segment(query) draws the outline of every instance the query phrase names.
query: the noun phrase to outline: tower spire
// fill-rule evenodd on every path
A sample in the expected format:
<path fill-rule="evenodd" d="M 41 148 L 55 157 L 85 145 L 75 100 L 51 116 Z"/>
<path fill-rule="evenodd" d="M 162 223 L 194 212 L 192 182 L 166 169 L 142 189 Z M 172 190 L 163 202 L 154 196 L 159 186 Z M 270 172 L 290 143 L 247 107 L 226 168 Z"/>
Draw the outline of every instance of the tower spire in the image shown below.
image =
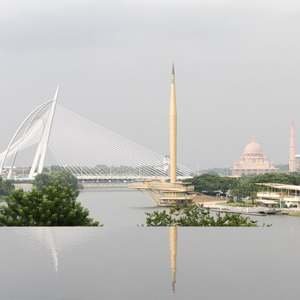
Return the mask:
<path fill-rule="evenodd" d="M 174 60 L 172 63 L 172 77 L 171 86 L 170 107 L 169 123 L 170 137 L 170 182 L 175 184 L 177 180 L 176 176 L 177 170 L 177 113 L 176 104 L 175 83 L 175 79 Z"/>
<path fill-rule="evenodd" d="M 292 121 L 291 127 L 290 144 L 290 153 L 289 168 L 289 172 L 296 172 L 296 167 L 295 150 L 295 146 L 294 129 L 294 122 Z"/>

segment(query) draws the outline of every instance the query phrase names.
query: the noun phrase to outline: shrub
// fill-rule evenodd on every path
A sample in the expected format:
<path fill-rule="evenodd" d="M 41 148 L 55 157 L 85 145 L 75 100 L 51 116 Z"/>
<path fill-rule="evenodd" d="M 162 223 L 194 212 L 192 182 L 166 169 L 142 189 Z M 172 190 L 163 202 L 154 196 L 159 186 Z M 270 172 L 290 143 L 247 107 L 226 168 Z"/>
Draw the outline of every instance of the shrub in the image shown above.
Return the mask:
<path fill-rule="evenodd" d="M 89 211 L 81 206 L 81 203 L 76 201 L 79 192 L 72 190 L 71 186 L 67 187 L 63 187 L 57 183 L 52 186 L 46 187 L 44 186 L 41 191 L 35 188 L 29 192 L 25 192 L 21 189 L 12 192 L 10 196 L 6 198 L 7 205 L 0 206 L 0 226 L 98 226 L 99 222 L 95 221 L 91 218 L 88 217 Z"/>

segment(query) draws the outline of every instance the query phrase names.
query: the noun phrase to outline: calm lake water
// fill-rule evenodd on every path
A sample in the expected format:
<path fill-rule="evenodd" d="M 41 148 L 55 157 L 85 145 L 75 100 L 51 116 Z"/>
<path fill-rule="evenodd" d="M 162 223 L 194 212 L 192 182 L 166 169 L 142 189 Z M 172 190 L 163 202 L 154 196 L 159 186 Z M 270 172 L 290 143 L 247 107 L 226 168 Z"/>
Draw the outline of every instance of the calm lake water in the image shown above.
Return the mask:
<path fill-rule="evenodd" d="M 177 228 L 177 240 L 169 228 L 143 228 L 136 225 L 145 223 L 145 212 L 157 209 L 153 203 L 142 194 L 132 191 L 83 191 L 79 197 L 79 201 L 90 210 L 90 216 L 104 224 L 102 228 L 0 228 L 1 245 L 0 250 L 1 271 L 0 276 L 1 293 L 0 299 L 221 299 L 297 299 L 299 294 L 298 287 L 300 264 L 298 259 L 300 251 L 300 218 L 283 216 L 257 217 L 260 223 L 274 224 L 269 228 Z"/>

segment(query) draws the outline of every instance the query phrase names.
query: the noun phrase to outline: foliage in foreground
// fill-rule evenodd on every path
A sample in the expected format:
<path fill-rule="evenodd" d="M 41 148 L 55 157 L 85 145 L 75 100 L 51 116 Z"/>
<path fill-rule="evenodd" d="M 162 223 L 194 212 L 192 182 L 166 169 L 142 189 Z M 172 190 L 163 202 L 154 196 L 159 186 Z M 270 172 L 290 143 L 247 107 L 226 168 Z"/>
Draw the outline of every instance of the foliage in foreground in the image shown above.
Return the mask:
<path fill-rule="evenodd" d="M 257 227 L 257 221 L 253 221 L 248 217 L 244 217 L 240 215 L 227 213 L 221 215 L 221 213 L 216 213 L 215 217 L 210 215 L 210 209 L 196 204 L 191 205 L 186 207 L 181 206 L 171 207 L 169 213 L 165 210 L 161 212 L 155 211 L 152 213 L 144 213 L 147 215 L 146 222 L 147 226 L 207 226 L 230 226 L 253 227 Z"/>
<path fill-rule="evenodd" d="M 71 187 L 63 187 L 57 183 L 53 185 L 48 187 L 43 186 L 42 191 L 40 191 L 36 188 L 29 192 L 25 192 L 21 189 L 12 192 L 10 196 L 6 198 L 7 205 L 0 206 L 0 226 L 98 226 L 99 222 L 95 221 L 91 218 L 88 217 L 89 211 L 81 206 L 81 203 L 76 201 L 79 191 L 74 192 Z"/>

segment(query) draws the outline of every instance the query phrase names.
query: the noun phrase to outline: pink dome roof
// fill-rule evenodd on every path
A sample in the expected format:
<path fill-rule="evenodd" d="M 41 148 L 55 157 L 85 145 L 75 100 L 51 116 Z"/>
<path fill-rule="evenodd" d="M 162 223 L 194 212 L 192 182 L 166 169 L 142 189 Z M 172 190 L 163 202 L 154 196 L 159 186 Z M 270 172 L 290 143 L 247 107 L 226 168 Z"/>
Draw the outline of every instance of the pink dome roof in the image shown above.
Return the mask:
<path fill-rule="evenodd" d="M 261 146 L 253 140 L 253 141 L 246 146 L 244 152 L 246 154 L 255 153 L 259 154 L 263 154 L 263 151 Z"/>

